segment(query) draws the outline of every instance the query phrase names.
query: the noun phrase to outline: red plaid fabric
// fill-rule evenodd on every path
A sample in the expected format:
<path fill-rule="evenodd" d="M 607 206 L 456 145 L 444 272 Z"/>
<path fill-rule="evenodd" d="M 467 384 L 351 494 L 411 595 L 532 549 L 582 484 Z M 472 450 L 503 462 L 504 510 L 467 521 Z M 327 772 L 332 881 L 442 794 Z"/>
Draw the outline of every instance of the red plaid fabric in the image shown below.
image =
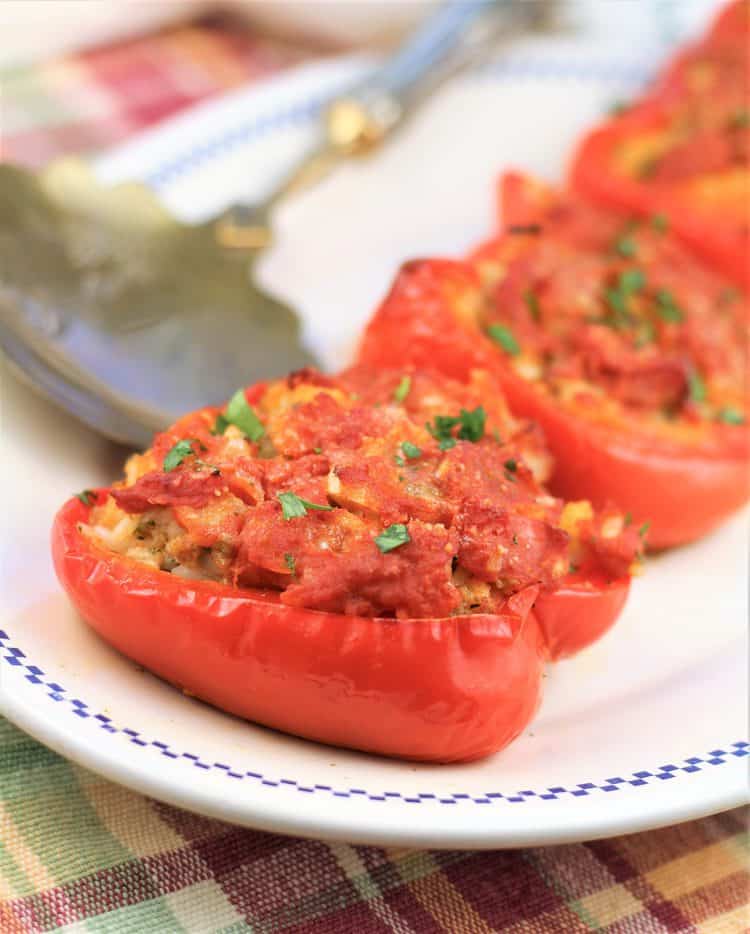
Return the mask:
<path fill-rule="evenodd" d="M 230 19 L 215 19 L 168 29 L 155 34 L 9 72 L 3 76 L 3 106 L 0 157 L 36 168 L 59 155 L 99 151 L 185 108 L 248 81 L 259 80 L 311 55 L 311 50 L 260 37 Z"/>

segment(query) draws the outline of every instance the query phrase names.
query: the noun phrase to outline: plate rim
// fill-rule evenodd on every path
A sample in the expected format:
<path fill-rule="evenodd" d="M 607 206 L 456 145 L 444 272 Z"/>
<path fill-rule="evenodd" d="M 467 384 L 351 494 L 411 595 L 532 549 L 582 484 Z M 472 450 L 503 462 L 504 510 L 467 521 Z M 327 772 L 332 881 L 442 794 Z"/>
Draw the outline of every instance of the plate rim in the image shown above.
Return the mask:
<path fill-rule="evenodd" d="M 648 795 L 643 798 L 644 805 L 634 818 L 632 810 L 607 809 L 606 816 L 598 808 L 566 820 L 566 810 L 561 810 L 561 819 L 542 826 L 533 821 L 504 830 L 491 825 L 485 828 L 476 825 L 433 831 L 430 827 L 410 825 L 405 831 L 393 821 L 390 827 L 376 827 L 371 817 L 356 827 L 351 824 L 351 815 L 342 813 L 334 820 L 318 811 L 301 810 L 287 803 L 269 808 L 263 799 L 235 801 L 231 795 L 220 796 L 188 783 L 174 782 L 173 767 L 158 771 L 137 766 L 128 756 L 109 756 L 106 745 L 86 740 L 74 730 L 60 731 L 41 711 L 23 703 L 0 683 L 0 712 L 15 725 L 52 750 L 103 777 L 161 802 L 240 826 L 285 835 L 377 846 L 407 846 L 436 849 L 471 849 L 520 848 L 580 842 L 645 831 L 701 818 L 750 803 L 750 797 L 741 782 L 713 785 L 697 799 L 675 796 L 668 806 L 648 807 Z"/>

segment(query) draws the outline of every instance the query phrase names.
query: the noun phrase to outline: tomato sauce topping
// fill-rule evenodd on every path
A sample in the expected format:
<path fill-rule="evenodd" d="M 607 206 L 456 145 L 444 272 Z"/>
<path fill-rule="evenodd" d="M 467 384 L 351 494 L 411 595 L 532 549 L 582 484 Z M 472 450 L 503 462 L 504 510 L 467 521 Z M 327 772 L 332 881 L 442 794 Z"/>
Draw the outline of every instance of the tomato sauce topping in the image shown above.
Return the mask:
<path fill-rule="evenodd" d="M 554 194 L 535 182 L 512 174 L 504 180 L 516 213 L 535 217 L 535 227 L 515 234 L 512 223 L 504 236 L 480 249 L 474 259 L 483 278 L 486 297 L 480 323 L 510 364 L 523 376 L 536 380 L 563 405 L 613 424 L 634 422 L 670 433 L 683 432 L 707 422 L 730 427 L 745 423 L 748 401 L 746 388 L 748 303 L 744 294 L 694 259 L 669 232 L 669 218 L 661 216 L 635 221 L 594 207 L 571 194 Z"/>
<path fill-rule="evenodd" d="M 565 504 L 549 495 L 541 484 L 551 467 L 542 439 L 534 427 L 511 417 L 496 381 L 480 371 L 465 385 L 422 371 L 389 372 L 354 369 L 334 379 L 309 370 L 236 394 L 224 409 L 208 408 L 189 415 L 155 438 L 152 448 L 128 462 L 125 483 L 113 487 L 107 500 L 92 511 L 88 531 L 116 550 L 178 576 L 206 578 L 241 587 L 277 589 L 282 603 L 361 616 L 439 617 L 476 612 L 498 612 L 510 601 L 532 602 L 540 589 L 554 589 L 569 572 L 590 564 L 614 579 L 628 573 L 642 547 L 642 535 L 617 513 L 596 515 L 586 503 Z"/>

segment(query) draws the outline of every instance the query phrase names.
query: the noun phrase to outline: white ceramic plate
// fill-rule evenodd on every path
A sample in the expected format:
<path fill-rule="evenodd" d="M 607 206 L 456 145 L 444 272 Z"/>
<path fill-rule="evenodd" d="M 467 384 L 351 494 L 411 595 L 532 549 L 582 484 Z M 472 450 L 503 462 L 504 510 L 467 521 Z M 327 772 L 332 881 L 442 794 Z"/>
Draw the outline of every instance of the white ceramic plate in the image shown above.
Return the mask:
<path fill-rule="evenodd" d="M 0 658 L 1 707 L 9 718 L 56 750 L 116 780 L 158 798 L 231 821 L 270 830 L 375 843 L 448 847 L 491 847 L 553 843 L 632 831 L 692 818 L 739 804 L 746 798 L 745 517 L 738 516 L 700 544 L 652 560 L 646 577 L 636 582 L 626 613 L 614 631 L 582 656 L 550 669 L 543 708 L 528 732 L 500 756 L 461 767 L 416 766 L 316 745 L 239 721 L 184 696 L 114 653 L 79 621 L 57 589 L 48 554 L 48 530 L 54 511 L 70 492 L 115 478 L 123 455 L 34 396 L 5 374 L 4 385 L 3 471 L 5 554 L 0 577 L 4 606 Z M 610 102 L 631 90 L 646 72 L 633 59 L 604 50 L 585 58 L 573 47 L 519 46 L 503 64 L 448 88 L 392 146 L 372 160 L 344 169 L 321 187 L 292 203 L 279 216 L 279 246 L 263 261 L 264 280 L 303 312 L 308 338 L 332 368 L 341 362 L 399 261 L 417 253 L 460 252 L 490 229 L 492 183 L 498 167 L 513 163 L 557 177 L 573 140 Z M 261 180 L 287 160 L 310 130 L 311 101 L 360 71 L 361 63 L 347 61 L 308 67 L 254 90 L 241 92 L 166 126 L 100 164 L 102 178 L 144 177 L 186 218 L 198 218 L 238 195 L 259 193 Z"/>

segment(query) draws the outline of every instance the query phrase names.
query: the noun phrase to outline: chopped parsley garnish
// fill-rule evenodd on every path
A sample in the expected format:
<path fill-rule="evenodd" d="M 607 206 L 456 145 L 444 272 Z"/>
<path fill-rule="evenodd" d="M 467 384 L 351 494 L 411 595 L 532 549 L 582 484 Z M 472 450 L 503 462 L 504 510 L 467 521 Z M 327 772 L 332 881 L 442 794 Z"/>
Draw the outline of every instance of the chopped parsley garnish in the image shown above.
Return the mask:
<path fill-rule="evenodd" d="M 706 397 L 706 388 L 704 380 L 697 371 L 693 370 L 688 376 L 688 383 L 689 397 L 691 401 L 698 403 L 705 401 Z"/>
<path fill-rule="evenodd" d="M 88 507 L 92 505 L 96 500 L 96 494 L 93 490 L 85 489 L 82 491 L 75 494 L 75 497 L 84 505 Z"/>
<path fill-rule="evenodd" d="M 443 446 L 443 442 L 452 442 L 448 447 L 454 446 L 456 442 L 451 433 L 452 429 L 459 423 L 460 419 L 455 416 L 436 415 L 433 423 L 426 423 L 426 427 L 429 432 L 440 444 L 441 450 L 448 449 Z"/>
<path fill-rule="evenodd" d="M 647 279 L 641 269 L 634 268 L 625 270 L 619 275 L 618 283 L 620 290 L 629 294 L 637 292 L 644 288 Z"/>
<path fill-rule="evenodd" d="M 308 510 L 326 511 L 330 511 L 334 508 L 327 504 L 316 504 L 303 499 L 293 492 L 283 492 L 276 495 L 282 506 L 282 512 L 284 519 L 289 520 L 296 518 L 305 516 Z"/>
<path fill-rule="evenodd" d="M 244 390 L 240 389 L 231 398 L 223 414 L 227 422 L 237 427 L 253 442 L 259 441 L 265 434 L 265 428 L 253 409 L 247 401 Z"/>
<path fill-rule="evenodd" d="M 416 445 L 409 441 L 404 441 L 401 446 L 401 450 L 408 459 L 416 459 L 420 457 L 422 453 L 421 449 Z"/>
<path fill-rule="evenodd" d="M 284 553 L 284 561 L 286 566 L 290 572 L 291 576 L 296 576 L 296 561 L 294 555 L 290 553 Z"/>
<path fill-rule="evenodd" d="M 318 446 L 317 446 L 313 448 L 313 452 L 318 455 L 320 455 L 322 452 L 322 448 Z"/>
<path fill-rule="evenodd" d="M 632 513 L 629 511 L 625 513 L 623 519 L 623 523 L 625 527 L 626 527 L 632 524 Z"/>
<path fill-rule="evenodd" d="M 731 407 L 727 407 L 720 410 L 717 415 L 717 420 L 727 424 L 736 425 L 740 425 L 744 424 L 746 420 L 744 414 L 737 409 Z"/>
<path fill-rule="evenodd" d="M 486 419 L 486 413 L 481 405 L 470 411 L 461 408 L 459 419 L 461 427 L 459 428 L 458 435 L 458 439 L 474 442 L 478 442 L 484 435 Z"/>
<path fill-rule="evenodd" d="M 375 538 L 375 542 L 381 553 L 387 553 L 411 541 L 406 525 L 398 523 L 389 526 L 379 535 Z"/>
<path fill-rule="evenodd" d="M 669 219 L 667 215 L 663 213 L 657 213 L 651 217 L 651 225 L 657 232 L 663 233 L 667 231 L 669 227 Z"/>
<path fill-rule="evenodd" d="M 619 286 L 615 288 L 607 288 L 605 291 L 605 297 L 609 310 L 609 314 L 602 319 L 597 319 L 602 323 L 617 330 L 621 330 L 627 328 L 631 323 L 631 315 L 628 306 L 629 293 L 623 290 Z"/>
<path fill-rule="evenodd" d="M 224 415 L 219 413 L 210 431 L 212 435 L 223 435 L 230 423 Z"/>
<path fill-rule="evenodd" d="M 535 322 L 539 322 L 541 315 L 541 311 L 538 298 L 532 290 L 528 289 L 523 293 L 523 297 L 532 318 Z"/>
<path fill-rule="evenodd" d="M 486 413 L 481 405 L 470 411 L 462 408 L 459 416 L 452 416 L 436 415 L 433 423 L 427 423 L 426 428 L 439 443 L 439 448 L 444 451 L 454 447 L 458 441 L 452 434 L 452 428 L 460 426 L 457 436 L 458 439 L 474 442 L 480 441 L 484 434 L 486 419 Z"/>
<path fill-rule="evenodd" d="M 642 524 L 638 530 L 638 533 L 641 538 L 644 538 L 648 532 L 651 524 L 650 521 L 647 521 Z"/>
<path fill-rule="evenodd" d="M 163 471 L 170 472 L 178 467 L 188 457 L 194 455 L 194 451 L 192 446 L 194 442 L 190 439 L 184 439 L 177 442 L 169 451 L 166 455 L 163 461 Z"/>
<path fill-rule="evenodd" d="M 621 272 L 615 286 L 606 288 L 604 295 L 610 312 L 604 319 L 597 319 L 599 323 L 604 324 L 617 330 L 622 330 L 631 326 L 633 322 L 629 304 L 631 296 L 643 289 L 646 283 L 646 277 L 640 269 L 629 269 Z"/>
<path fill-rule="evenodd" d="M 614 247 L 615 252 L 620 256 L 627 259 L 635 257 L 637 253 L 637 245 L 635 241 L 631 236 L 623 235 L 618 238 L 615 242 Z"/>
<path fill-rule="evenodd" d="M 509 472 L 514 473 L 517 471 L 517 464 L 516 460 L 512 459 L 505 460 L 504 466 Z"/>
<path fill-rule="evenodd" d="M 487 330 L 487 334 L 492 340 L 500 345 L 506 352 L 512 356 L 518 356 L 521 352 L 521 348 L 511 330 L 502 324 L 491 324 Z"/>
<path fill-rule="evenodd" d="M 393 394 L 395 401 L 399 403 L 403 403 L 411 389 L 412 380 L 410 376 L 407 375 L 402 377 Z"/>
<path fill-rule="evenodd" d="M 400 467 L 404 467 L 406 463 L 406 462 L 402 456 L 398 454 L 396 454 L 394 458 L 396 464 Z"/>
<path fill-rule="evenodd" d="M 730 129 L 745 129 L 750 127 L 750 109 L 742 108 L 734 113 L 730 119 Z"/>
<path fill-rule="evenodd" d="M 666 322 L 673 323 L 680 323 L 684 318 L 683 312 L 676 303 L 672 294 L 667 289 L 659 289 L 656 294 L 656 310 L 659 317 Z"/>

